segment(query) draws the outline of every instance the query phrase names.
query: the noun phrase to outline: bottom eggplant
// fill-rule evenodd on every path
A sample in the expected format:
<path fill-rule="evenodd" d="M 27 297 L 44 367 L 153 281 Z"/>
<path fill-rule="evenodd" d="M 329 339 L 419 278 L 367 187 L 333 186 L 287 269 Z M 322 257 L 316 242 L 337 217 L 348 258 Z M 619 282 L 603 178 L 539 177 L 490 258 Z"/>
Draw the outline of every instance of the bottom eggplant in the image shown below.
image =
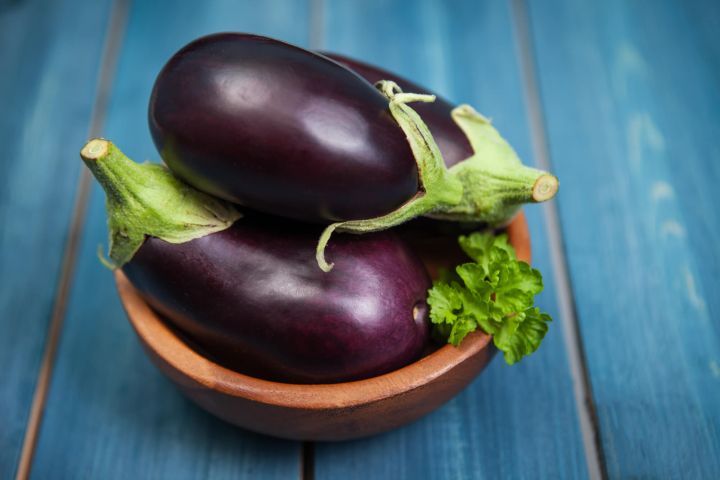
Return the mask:
<path fill-rule="evenodd" d="M 121 268 L 150 305 L 200 349 L 228 367 L 250 375 L 271 380 L 298 383 L 330 383 L 368 378 L 400 368 L 418 358 L 429 342 L 426 296 L 431 282 L 421 261 L 400 238 L 390 232 L 339 236 L 327 250 L 336 266 L 329 274 L 318 269 L 313 257 L 320 228 L 273 217 L 251 215 L 240 218 L 232 206 L 195 190 L 176 179 L 160 165 L 137 165 L 106 140 L 91 140 L 80 154 L 106 191 L 110 233 L 110 260 L 115 268 Z"/>

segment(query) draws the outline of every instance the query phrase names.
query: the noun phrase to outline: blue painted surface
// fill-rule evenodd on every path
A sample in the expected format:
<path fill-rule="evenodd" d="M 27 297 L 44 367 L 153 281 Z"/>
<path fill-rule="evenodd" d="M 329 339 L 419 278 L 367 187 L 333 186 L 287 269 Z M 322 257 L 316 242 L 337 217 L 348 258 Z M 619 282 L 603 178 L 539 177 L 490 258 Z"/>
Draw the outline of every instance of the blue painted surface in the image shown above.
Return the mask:
<path fill-rule="evenodd" d="M 43 350 L 72 209 L 79 169 L 76 159 L 78 144 L 86 138 L 93 103 L 96 81 L 109 10 L 109 1 L 66 0 L 62 1 L 29 0 L 24 2 L 0 2 L 0 478 L 12 478 L 16 469 Z"/>
<path fill-rule="evenodd" d="M 600 424 L 602 443 L 609 473 L 612 478 L 720 478 L 720 220 L 717 209 L 720 178 L 720 3 L 711 1 L 603 2 L 557 0 L 531 2 L 531 17 L 552 158 L 555 168 L 564 181 L 559 201 L 568 258 Z"/>
<path fill-rule="evenodd" d="M 715 209 L 720 171 L 720 33 L 720 4 L 708 1 L 647 3 L 531 0 L 529 11 L 552 160 L 562 182 L 559 205 L 570 270 L 598 415 L 607 469 L 612 478 L 720 478 L 720 274 L 720 218 Z M 0 296 L 0 478 L 13 477 L 46 332 L 80 163 L 76 153 L 86 136 L 110 2 L 0 1 Z M 299 476 L 300 446 L 242 431 L 223 424 L 186 401 L 147 361 L 120 307 L 111 277 L 94 256 L 98 244 L 107 244 L 102 192 L 94 187 L 63 335 L 33 467 L 35 478 L 293 478 Z M 316 478 L 582 478 L 586 472 L 561 329 L 557 320 L 540 352 L 510 369 L 497 358 L 483 375 L 445 407 L 413 425 L 369 440 L 316 446 Z M 524 159 L 531 164 L 527 120 L 508 5 L 498 2 L 349 2 L 326 0 L 323 15 L 325 48 L 373 62 L 416 80 L 457 101 L 467 101 L 491 117 Z M 132 6 L 105 132 L 135 159 L 158 159 L 146 128 L 146 105 L 152 81 L 165 60 L 189 39 L 217 30 L 247 30 L 307 45 L 310 21 L 307 2 L 137 2 Z M 541 208 L 528 207 L 536 264 L 545 274 L 546 288 L 539 306 L 558 317 Z"/>
<path fill-rule="evenodd" d="M 583 478 L 586 474 L 585 460 L 578 427 L 571 380 L 564 348 L 560 322 L 556 320 L 539 352 L 510 368 L 498 357 L 469 388 L 441 409 L 412 425 L 378 437 L 341 444 L 320 444 L 316 446 L 316 479 L 413 478 Z M 413 79 L 458 102 L 468 102 L 493 119 L 495 124 L 528 163 L 532 163 L 526 114 L 508 6 L 499 2 L 453 2 L 429 1 L 415 2 L 412 10 L 401 2 L 357 2 L 329 1 L 325 19 L 325 48 L 371 62 Z M 526 207 L 533 236 L 535 266 L 544 272 L 546 290 L 538 299 L 539 306 L 556 317 L 555 292 L 540 206 Z M 366 33 L 371 24 L 373 35 Z"/>
<path fill-rule="evenodd" d="M 299 474 L 300 444 L 267 438 L 225 425 L 186 401 L 146 359 L 119 303 L 110 272 L 99 264 L 95 254 L 98 244 L 107 244 L 106 220 L 102 192 L 94 187 L 75 280 L 33 468 L 34 478 L 292 478 Z M 138 161 L 159 158 L 151 141 L 146 122 L 147 103 L 154 78 L 166 60 L 185 43 L 203 34 L 226 30 L 246 30 L 283 38 L 302 45 L 308 40 L 308 13 L 304 3 L 282 1 L 264 2 L 261 9 L 250 2 L 212 1 L 201 3 L 161 1 L 157 2 L 135 2 L 132 7 L 120 59 L 105 131 L 126 153 Z"/>

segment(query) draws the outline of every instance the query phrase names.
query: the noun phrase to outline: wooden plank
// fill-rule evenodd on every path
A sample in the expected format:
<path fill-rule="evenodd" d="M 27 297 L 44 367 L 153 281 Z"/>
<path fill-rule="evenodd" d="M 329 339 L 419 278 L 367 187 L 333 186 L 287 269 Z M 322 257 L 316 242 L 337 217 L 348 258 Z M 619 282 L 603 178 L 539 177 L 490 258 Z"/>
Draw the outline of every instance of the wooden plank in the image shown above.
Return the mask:
<path fill-rule="evenodd" d="M 94 185 L 74 284 L 33 468 L 33 476 L 40 478 L 291 478 L 300 473 L 300 447 L 298 443 L 270 439 L 229 426 L 202 411 L 181 396 L 146 359 L 119 304 L 111 273 L 101 266 L 96 256 L 97 245 L 107 243 L 106 222 L 102 192 Z M 133 2 L 104 133 L 136 160 L 158 159 L 147 128 L 147 103 L 154 78 L 166 60 L 178 49 L 193 38 L 216 31 L 243 30 L 279 37 L 301 45 L 307 41 L 308 13 L 304 4 L 281 0 L 262 3 L 262 8 L 252 4 L 220 1 L 196 2 Z M 80 163 L 75 154 L 71 161 Z"/>
<path fill-rule="evenodd" d="M 569 371 L 558 313 L 541 207 L 526 207 L 532 232 L 535 264 L 544 272 L 546 289 L 539 299 L 539 305 L 557 318 L 541 350 L 516 366 L 507 367 L 499 356 L 468 389 L 438 411 L 412 425 L 381 436 L 342 444 L 317 444 L 315 468 L 317 479 L 414 478 L 582 478 L 587 475 Z M 532 161 L 521 81 L 515 51 L 509 7 L 501 2 L 457 2 L 425 1 L 413 3 L 413 9 L 403 2 L 354 2 L 330 1 L 326 13 L 325 49 L 353 56 L 388 68 L 428 86 L 449 98 L 470 103 L 489 116 L 527 162 Z"/>
<path fill-rule="evenodd" d="M 720 478 L 720 324 L 716 321 L 720 316 L 720 216 L 717 212 L 717 186 L 720 181 L 720 151 L 717 140 L 720 129 L 720 4 L 716 2 L 646 2 L 555 0 L 529 3 L 552 162 L 563 181 L 559 202 L 567 253 L 609 477 L 618 478 Z"/>
<path fill-rule="evenodd" d="M 0 304 L 0 478 L 12 478 L 16 471 L 55 295 L 79 171 L 79 163 L 67 161 L 77 156 L 77 144 L 86 136 L 92 108 L 102 48 L 111 1 L 66 0 L 62 1 L 30 0 L 23 2 L 2 2 L 0 8 L 0 159 Z"/>

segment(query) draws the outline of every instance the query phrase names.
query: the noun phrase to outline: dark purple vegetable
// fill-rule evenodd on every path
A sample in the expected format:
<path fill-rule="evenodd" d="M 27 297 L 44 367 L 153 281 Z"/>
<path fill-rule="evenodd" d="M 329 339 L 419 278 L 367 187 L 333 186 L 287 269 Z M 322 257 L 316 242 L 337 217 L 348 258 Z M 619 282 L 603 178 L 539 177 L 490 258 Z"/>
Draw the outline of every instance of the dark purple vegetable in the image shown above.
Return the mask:
<path fill-rule="evenodd" d="M 337 261 L 335 270 L 327 274 L 317 268 L 313 255 L 320 227 L 255 215 L 237 220 L 240 214 L 230 205 L 191 188 L 173 177 L 163 166 L 150 164 L 136 165 L 107 140 L 91 140 L 80 155 L 106 191 L 110 235 L 110 259 L 115 267 L 120 267 L 152 307 L 202 349 L 230 368 L 255 376 L 280 381 L 303 383 L 331 383 L 375 376 L 404 366 L 419 357 L 429 338 L 425 298 L 431 282 L 423 265 L 402 240 L 390 231 L 361 236 L 342 236 L 328 248 Z"/>
<path fill-rule="evenodd" d="M 154 141 L 165 162 L 174 173 L 196 188 L 224 199 L 262 211 L 307 221 L 322 222 L 373 217 L 389 212 L 413 196 L 418 190 L 417 166 L 405 136 L 388 111 L 388 101 L 376 88 L 353 72 L 317 54 L 279 41 L 254 35 L 223 33 L 200 38 L 177 52 L 167 63 L 156 80 L 149 105 L 149 124 Z"/>
<path fill-rule="evenodd" d="M 334 229 L 361 234 L 386 229 L 422 215 L 449 220 L 501 225 L 509 221 L 522 203 L 544 201 L 555 195 L 559 183 L 553 175 L 524 166 L 487 119 L 465 104 L 450 111 L 452 119 L 467 138 L 461 150 L 452 154 L 454 163 L 471 145 L 472 155 L 448 169 L 429 129 L 408 103 L 435 101 L 434 96 L 402 92 L 394 81 L 381 81 L 375 88 L 355 72 L 326 57 L 274 39 L 239 33 L 224 33 L 196 39 L 173 56 L 158 75 L 150 101 L 149 120 L 152 136 L 165 162 L 176 175 L 202 191 L 267 213 L 313 222 L 332 223 L 322 234 L 316 253 L 318 264 L 327 272 L 333 266 L 324 259 L 324 249 Z M 446 150 L 460 137 L 444 120 L 438 123 Z M 447 110 L 447 103 L 430 111 L 439 116 Z"/>
<path fill-rule="evenodd" d="M 436 98 L 434 102 L 426 103 L 418 103 L 413 107 L 428 127 L 436 142 L 447 167 L 451 167 L 473 155 L 473 151 L 466 136 L 460 128 L 453 120 L 451 116 L 452 110 L 456 107 L 452 103 L 431 91 L 405 78 L 376 66 L 339 54 L 328 52 L 320 52 L 320 53 L 354 71 L 369 82 L 374 84 L 382 80 L 390 80 L 396 83 L 403 91 L 434 95 Z"/>
<path fill-rule="evenodd" d="M 212 353 L 224 364 L 239 371 L 263 378 L 298 383 L 328 383 L 366 378 L 397 369 L 418 358 L 428 339 L 426 295 L 430 282 L 422 264 L 397 236 L 386 231 L 364 236 L 341 236 L 328 249 L 337 259 L 335 268 L 327 274 L 318 269 L 313 256 L 319 230 L 289 223 L 278 227 L 262 221 L 243 218 L 227 230 L 177 245 L 149 237 L 132 259 L 121 268 L 153 307 L 207 351 Z"/>

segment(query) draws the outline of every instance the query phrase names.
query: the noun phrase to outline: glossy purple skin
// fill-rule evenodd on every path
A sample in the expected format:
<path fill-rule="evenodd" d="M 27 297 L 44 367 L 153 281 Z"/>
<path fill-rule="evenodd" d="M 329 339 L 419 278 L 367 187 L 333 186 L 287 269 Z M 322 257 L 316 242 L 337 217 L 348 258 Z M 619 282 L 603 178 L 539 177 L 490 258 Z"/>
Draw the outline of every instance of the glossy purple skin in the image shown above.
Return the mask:
<path fill-rule="evenodd" d="M 153 307 L 205 352 L 230 368 L 257 377 L 293 383 L 330 383 L 367 378 L 397 369 L 418 358 L 429 340 L 425 297 L 431 281 L 422 263 L 400 238 L 389 232 L 358 236 L 338 235 L 329 246 L 328 256 L 336 265 L 330 273 L 323 273 L 316 265 L 314 252 L 319 232 L 317 228 L 287 223 L 272 227 L 261 221 L 243 218 L 226 230 L 181 244 L 171 244 L 155 238 L 148 238 L 123 271 Z"/>
<path fill-rule="evenodd" d="M 451 112 L 455 105 L 427 89 L 389 71 L 342 55 L 326 52 L 320 52 L 324 55 L 351 69 L 373 84 L 381 80 L 391 80 L 397 83 L 403 91 L 411 93 L 433 94 L 437 97 L 434 103 L 415 103 L 411 104 L 429 128 L 440 150 L 446 166 L 450 167 L 471 156 L 473 152 L 465 135 L 451 118 Z"/>
<path fill-rule="evenodd" d="M 405 135 L 390 114 L 387 99 L 372 85 L 350 70 L 323 56 L 280 41 L 248 34 L 224 33 L 204 37 L 194 41 L 175 54 L 164 67 L 156 80 L 149 106 L 149 125 L 155 144 L 168 167 L 178 176 L 200 190 L 263 212 L 307 221 L 326 223 L 333 221 L 374 217 L 393 210 L 416 194 L 418 187 L 417 167 Z"/>

